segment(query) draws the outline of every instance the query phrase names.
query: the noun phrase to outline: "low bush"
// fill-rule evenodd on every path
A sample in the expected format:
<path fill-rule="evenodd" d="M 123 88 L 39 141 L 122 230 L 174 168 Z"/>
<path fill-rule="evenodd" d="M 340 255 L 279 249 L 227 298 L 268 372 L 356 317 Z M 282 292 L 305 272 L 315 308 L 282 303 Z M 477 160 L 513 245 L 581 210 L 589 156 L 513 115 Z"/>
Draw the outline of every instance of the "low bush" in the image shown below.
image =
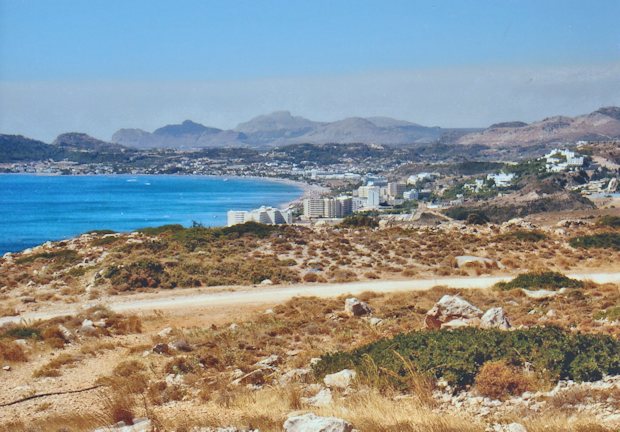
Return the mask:
<path fill-rule="evenodd" d="M 48 261 L 53 264 L 54 268 L 71 266 L 76 264 L 82 260 L 79 255 L 75 250 L 63 250 L 44 252 L 23 256 L 15 259 L 15 263 L 20 265 L 32 263 L 38 260 Z"/>
<path fill-rule="evenodd" d="M 377 369 L 388 371 L 396 387 L 406 388 L 410 371 L 409 362 L 416 372 L 435 378 L 442 377 L 452 385 L 461 387 L 472 384 L 481 367 L 488 361 L 504 361 L 507 365 L 522 367 L 527 361 L 539 376 L 547 380 L 572 379 L 578 381 L 591 381 L 600 379 L 604 374 L 620 374 L 620 342 L 610 336 L 573 333 L 555 327 L 533 328 L 508 332 L 493 329 L 466 328 L 453 330 L 415 331 L 398 335 L 390 339 L 383 339 L 349 352 L 340 352 L 324 355 L 314 367 L 314 373 L 319 378 L 346 368 L 356 369 L 362 380 L 374 376 Z"/>
<path fill-rule="evenodd" d="M 508 290 L 520 288 L 529 289 L 543 289 L 554 290 L 562 288 L 582 288 L 585 284 L 581 281 L 570 278 L 560 273 L 548 271 L 544 271 L 540 272 L 531 272 L 522 274 L 508 282 L 500 282 L 496 284 L 496 287 L 502 290 Z"/>
<path fill-rule="evenodd" d="M 605 319 L 609 321 L 620 321 L 620 306 L 615 306 L 602 311 L 600 311 L 594 314 L 594 319 L 600 320 L 601 319 Z"/>
<path fill-rule="evenodd" d="M 13 341 L 0 340 L 0 359 L 4 361 L 15 362 L 24 362 L 28 360 L 24 351 L 20 345 Z"/>
<path fill-rule="evenodd" d="M 529 231 L 523 230 L 518 230 L 512 232 L 501 235 L 500 238 L 503 240 L 514 240 L 530 242 L 538 242 L 547 239 L 546 234 L 540 231 L 536 230 Z"/>
<path fill-rule="evenodd" d="M 597 220 L 597 225 L 602 226 L 616 228 L 620 228 L 620 216 L 606 215 L 601 217 Z"/>
<path fill-rule="evenodd" d="M 354 215 L 348 216 L 344 218 L 340 225 L 343 227 L 356 228 L 375 228 L 379 226 L 379 224 L 376 218 L 366 215 L 361 214 L 359 215 Z"/>
<path fill-rule="evenodd" d="M 535 388 L 535 379 L 529 374 L 525 373 L 523 369 L 510 365 L 504 360 L 490 361 L 483 364 L 475 379 L 475 385 L 477 390 L 481 395 L 497 399 L 503 399 L 509 396 L 516 396 Z"/>
<path fill-rule="evenodd" d="M 592 248 L 612 249 L 620 251 L 620 233 L 610 232 L 608 233 L 601 233 L 597 234 L 580 236 L 570 239 L 569 244 L 575 248 L 583 248 L 587 249 Z"/>

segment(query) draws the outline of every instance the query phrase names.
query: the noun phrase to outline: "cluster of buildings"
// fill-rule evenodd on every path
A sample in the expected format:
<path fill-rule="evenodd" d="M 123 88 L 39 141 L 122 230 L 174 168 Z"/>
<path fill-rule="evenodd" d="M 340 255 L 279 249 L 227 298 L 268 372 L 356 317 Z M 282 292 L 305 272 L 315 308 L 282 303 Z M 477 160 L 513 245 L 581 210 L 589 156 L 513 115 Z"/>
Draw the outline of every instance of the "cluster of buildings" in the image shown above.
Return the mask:
<path fill-rule="evenodd" d="M 263 206 L 257 209 L 247 211 L 231 210 L 227 212 L 227 225 L 231 226 L 248 222 L 254 222 L 273 225 L 286 224 L 290 224 L 294 221 L 291 209 L 279 209 Z"/>
<path fill-rule="evenodd" d="M 568 171 L 572 169 L 583 167 L 585 161 L 583 157 L 572 151 L 567 149 L 554 149 L 550 152 L 542 157 L 546 160 L 545 167 L 547 172 L 559 172 Z"/>

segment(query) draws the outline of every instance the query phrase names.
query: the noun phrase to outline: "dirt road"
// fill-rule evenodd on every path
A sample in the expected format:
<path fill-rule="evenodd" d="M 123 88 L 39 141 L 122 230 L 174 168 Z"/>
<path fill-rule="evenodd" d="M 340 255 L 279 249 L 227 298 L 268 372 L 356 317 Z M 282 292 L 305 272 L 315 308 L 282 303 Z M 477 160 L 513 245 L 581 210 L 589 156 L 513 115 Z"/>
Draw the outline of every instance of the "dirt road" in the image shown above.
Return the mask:
<path fill-rule="evenodd" d="M 162 292 L 154 294 L 129 296 L 108 301 L 104 304 L 115 312 L 148 312 L 156 310 L 186 310 L 203 307 L 223 307 L 255 305 L 274 305 L 298 296 L 310 296 L 327 297 L 348 294 L 355 295 L 365 291 L 390 292 L 426 290 L 439 285 L 460 289 L 482 289 L 489 288 L 500 281 L 510 280 L 512 276 L 493 277 L 483 276 L 481 277 L 456 277 L 425 279 L 397 280 L 378 280 L 359 282 L 304 285 L 246 287 L 228 292 L 213 292 L 203 293 L 189 292 L 185 293 L 181 290 Z M 74 314 L 80 310 L 99 304 L 95 302 L 76 306 L 57 308 L 29 313 L 18 316 L 0 318 L 0 324 L 25 320 L 49 319 L 54 317 Z M 620 272 L 610 272 L 608 273 L 588 273 L 568 274 L 569 277 L 601 283 L 620 283 Z"/>

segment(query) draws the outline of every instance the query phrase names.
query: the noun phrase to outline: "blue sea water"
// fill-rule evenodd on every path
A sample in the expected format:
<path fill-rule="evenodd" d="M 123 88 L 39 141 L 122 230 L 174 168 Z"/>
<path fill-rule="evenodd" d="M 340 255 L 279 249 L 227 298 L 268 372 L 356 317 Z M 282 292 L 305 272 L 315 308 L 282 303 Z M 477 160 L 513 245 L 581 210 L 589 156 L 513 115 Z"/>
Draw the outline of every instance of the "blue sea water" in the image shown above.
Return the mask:
<path fill-rule="evenodd" d="M 19 251 L 42 243 L 49 240 L 62 240 L 94 229 L 109 229 L 117 231 L 129 231 L 144 227 L 178 223 L 188 226 L 194 221 L 210 226 L 221 226 L 226 224 L 226 212 L 231 209 L 246 210 L 265 205 L 277 206 L 298 198 L 302 192 L 298 186 L 265 180 L 201 176 L 139 175 L 47 176 L 15 174 L 0 175 L 0 253 Z"/>

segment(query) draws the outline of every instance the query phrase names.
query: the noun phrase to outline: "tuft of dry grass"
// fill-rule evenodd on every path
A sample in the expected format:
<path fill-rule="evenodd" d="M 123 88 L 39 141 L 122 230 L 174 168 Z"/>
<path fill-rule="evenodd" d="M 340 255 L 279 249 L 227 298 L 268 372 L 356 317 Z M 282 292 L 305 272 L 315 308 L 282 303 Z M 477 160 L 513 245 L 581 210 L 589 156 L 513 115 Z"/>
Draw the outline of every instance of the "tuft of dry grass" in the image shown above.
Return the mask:
<path fill-rule="evenodd" d="M 508 364 L 503 360 L 498 361 L 489 361 L 484 364 L 477 375 L 475 381 L 475 388 L 480 394 L 496 399 L 504 399 L 510 396 L 515 396 L 520 395 L 526 391 L 533 390 L 535 386 L 535 378 L 521 369 Z"/>
<path fill-rule="evenodd" d="M 11 341 L 0 340 L 0 359 L 10 362 L 25 362 L 28 360 L 26 355 L 22 347 L 15 342 Z"/>

